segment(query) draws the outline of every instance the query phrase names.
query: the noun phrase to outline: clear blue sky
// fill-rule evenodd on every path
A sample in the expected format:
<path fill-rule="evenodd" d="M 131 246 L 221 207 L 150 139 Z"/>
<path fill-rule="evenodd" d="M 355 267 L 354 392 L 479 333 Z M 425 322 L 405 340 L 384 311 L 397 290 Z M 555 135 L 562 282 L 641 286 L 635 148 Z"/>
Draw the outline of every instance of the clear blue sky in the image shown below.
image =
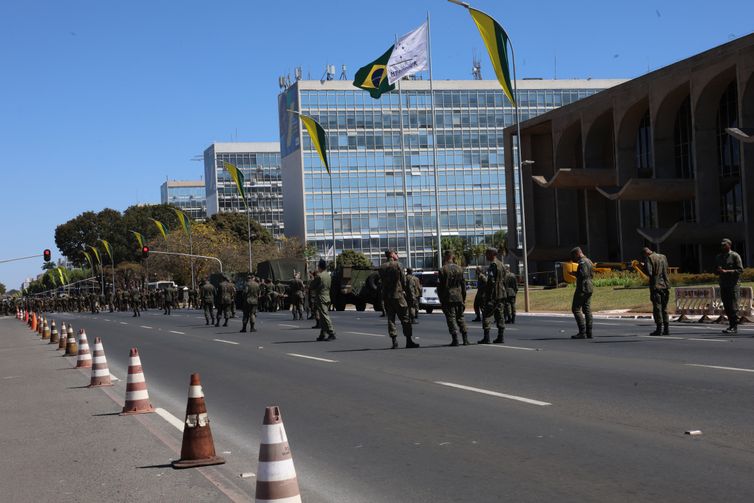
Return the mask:
<path fill-rule="evenodd" d="M 4 1 L 0 9 L 0 189 L 5 210 L 0 221 L 0 259 L 39 253 L 46 247 L 54 248 L 54 227 L 86 210 L 123 209 L 134 203 L 159 202 L 159 185 L 167 178 L 196 179 L 204 172 L 202 163 L 189 160 L 214 141 L 277 141 L 277 77 L 302 65 L 305 75 L 320 78 L 326 63 L 347 64 L 349 76 L 391 45 L 395 33 L 403 34 L 422 22 L 428 9 L 431 13 L 435 79 L 469 79 L 473 49 L 482 53 L 484 78 L 494 76 L 482 43 L 467 12 L 443 0 L 318 1 L 196 0 L 105 1 L 101 0 Z M 556 56 L 558 77 L 631 78 L 752 32 L 754 25 L 753 0 L 705 1 L 556 1 L 510 2 L 478 0 L 472 4 L 496 17 L 511 35 L 519 61 L 519 77 L 553 77 Z M 16 289 L 24 278 L 40 273 L 41 259 L 0 265 L 0 282 Z"/>

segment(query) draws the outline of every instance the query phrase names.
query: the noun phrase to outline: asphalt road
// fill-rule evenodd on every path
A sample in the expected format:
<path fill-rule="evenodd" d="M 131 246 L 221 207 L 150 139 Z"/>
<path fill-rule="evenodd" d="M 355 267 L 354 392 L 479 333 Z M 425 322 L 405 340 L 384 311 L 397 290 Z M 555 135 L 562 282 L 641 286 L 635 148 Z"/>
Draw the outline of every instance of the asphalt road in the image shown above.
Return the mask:
<path fill-rule="evenodd" d="M 423 348 L 389 350 L 385 319 L 372 312 L 332 313 L 338 341 L 316 343 L 311 321 L 291 321 L 289 313 L 260 313 L 256 334 L 240 334 L 240 319 L 231 320 L 229 328 L 206 327 L 199 311 L 177 311 L 169 317 L 153 310 L 136 319 L 127 313 L 57 314 L 52 316 L 86 330 L 90 340 L 102 336 L 112 374 L 125 379 L 129 347 L 138 346 L 153 404 L 183 419 L 190 372 L 201 373 L 217 448 L 229 461 L 222 469 L 231 477 L 256 470 L 259 435 L 265 405 L 280 405 L 305 502 L 586 501 L 752 501 L 754 479 L 754 328 L 743 328 L 737 337 L 722 336 L 718 325 L 672 325 L 670 337 L 649 337 L 652 321 L 596 320 L 594 341 L 569 340 L 576 327 L 571 318 L 521 316 L 506 332 L 506 345 L 444 347 L 450 340 L 441 314 L 423 315 L 414 331 Z M 470 340 L 481 337 L 480 323 L 470 323 Z M 702 430 L 701 436 L 685 435 L 688 430 Z"/>

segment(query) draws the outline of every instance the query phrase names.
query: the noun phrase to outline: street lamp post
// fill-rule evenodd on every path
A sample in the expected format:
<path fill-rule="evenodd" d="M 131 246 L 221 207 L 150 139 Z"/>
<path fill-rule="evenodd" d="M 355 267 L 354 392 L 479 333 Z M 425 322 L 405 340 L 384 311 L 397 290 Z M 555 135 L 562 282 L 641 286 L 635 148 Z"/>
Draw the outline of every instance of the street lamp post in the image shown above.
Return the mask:
<path fill-rule="evenodd" d="M 536 162 L 532 160 L 524 160 L 519 162 L 519 182 L 520 202 L 521 212 L 522 234 L 523 265 L 524 285 L 524 309 L 526 313 L 530 312 L 529 278 L 528 277 L 528 252 L 526 226 L 523 174 L 523 167 L 532 165 Z M 518 152 L 519 160 L 522 153 L 520 131 L 517 137 L 518 145 Z"/>

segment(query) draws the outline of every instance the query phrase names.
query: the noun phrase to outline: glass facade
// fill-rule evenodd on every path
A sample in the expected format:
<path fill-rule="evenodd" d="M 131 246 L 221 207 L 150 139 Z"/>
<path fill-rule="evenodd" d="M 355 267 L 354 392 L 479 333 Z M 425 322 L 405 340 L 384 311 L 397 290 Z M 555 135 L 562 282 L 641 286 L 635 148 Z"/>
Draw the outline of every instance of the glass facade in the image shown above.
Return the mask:
<path fill-rule="evenodd" d="M 207 210 L 205 188 L 204 182 L 198 181 L 194 182 L 174 181 L 165 181 L 161 187 L 161 202 L 164 204 L 170 204 L 179 208 L 185 212 L 190 218 L 202 220 L 206 218 L 207 214 Z"/>
<path fill-rule="evenodd" d="M 437 236 L 433 142 L 437 147 L 439 217 L 442 236 L 464 238 L 470 246 L 490 241 L 495 233 L 506 228 L 503 128 L 513 125 L 515 110 L 500 91 L 484 81 L 451 81 L 435 84 L 436 131 L 434 135 L 429 83 L 425 81 L 407 81 L 400 97 L 397 90 L 374 100 L 364 91 L 337 84 L 302 81 L 285 91 L 279 100 L 280 106 L 300 111 L 317 119 L 328 134 L 328 155 L 332 176 L 331 181 L 312 146 L 308 134 L 281 119 L 281 143 L 284 153 L 296 158 L 301 167 L 306 240 L 324 256 L 331 246 L 333 238 L 333 211 L 337 252 L 347 249 L 365 252 L 377 265 L 385 248 L 397 249 L 404 262 L 418 268 L 435 267 Z M 519 89 L 518 96 L 523 120 L 595 93 L 601 89 L 557 88 L 557 80 L 552 88 Z M 400 98 L 402 103 L 404 135 L 401 139 Z M 335 206 L 331 208 L 330 182 Z M 405 259 L 407 247 L 411 254 L 410 262 Z M 292 191 L 290 197 L 302 197 Z M 405 153 L 401 157 L 401 142 Z"/>
<path fill-rule="evenodd" d="M 221 212 L 246 212 L 246 208 L 229 173 L 224 167 L 225 162 L 235 165 L 244 174 L 244 188 L 250 208 L 252 218 L 272 233 L 275 238 L 284 234 L 283 215 L 282 188 L 280 154 L 276 143 L 272 144 L 275 148 L 269 148 L 269 144 L 262 148 L 253 143 L 230 143 L 228 144 L 215 144 L 205 151 L 205 174 L 211 182 L 207 187 L 207 196 L 209 200 L 209 215 Z"/>

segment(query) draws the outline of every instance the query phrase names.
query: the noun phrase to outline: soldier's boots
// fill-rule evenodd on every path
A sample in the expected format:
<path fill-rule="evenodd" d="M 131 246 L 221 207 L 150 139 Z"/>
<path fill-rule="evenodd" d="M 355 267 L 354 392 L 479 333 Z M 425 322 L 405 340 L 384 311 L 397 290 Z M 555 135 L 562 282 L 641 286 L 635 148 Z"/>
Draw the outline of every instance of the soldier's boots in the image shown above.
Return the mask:
<path fill-rule="evenodd" d="M 330 333 L 328 337 L 324 340 L 329 341 L 337 340 L 336 339 L 336 337 L 334 333 Z"/>
<path fill-rule="evenodd" d="M 452 333 L 450 334 L 452 339 L 450 344 L 447 345 L 451 347 L 459 346 L 458 337 L 456 333 Z"/>
<path fill-rule="evenodd" d="M 484 330 L 484 332 L 483 339 L 479 340 L 477 344 L 489 344 L 491 343 L 490 338 L 490 333 L 488 329 L 486 330 Z"/>
<path fill-rule="evenodd" d="M 470 342 L 468 341 L 468 337 L 467 333 L 462 333 L 462 345 L 466 346 L 470 345 Z"/>
<path fill-rule="evenodd" d="M 513 314 L 510 318 L 510 322 L 508 323 L 512 324 L 515 324 L 515 320 L 516 316 L 514 315 Z"/>
<path fill-rule="evenodd" d="M 585 339 L 586 337 L 585 333 L 580 330 L 576 335 L 571 336 L 571 339 Z"/>
<path fill-rule="evenodd" d="M 391 337 L 392 341 L 391 349 L 396 349 L 398 348 L 397 337 L 393 336 Z"/>
<path fill-rule="evenodd" d="M 504 333 L 501 329 L 499 332 L 498 330 L 498 335 L 496 339 L 492 342 L 498 344 L 503 344 L 504 342 Z"/>
<path fill-rule="evenodd" d="M 721 332 L 724 334 L 737 334 L 737 326 L 731 326 Z"/>
<path fill-rule="evenodd" d="M 669 325 L 668 323 L 664 323 L 663 326 L 663 330 L 662 335 L 669 335 Z"/>
<path fill-rule="evenodd" d="M 223 327 L 227 327 L 228 323 L 228 321 L 226 318 L 223 324 Z"/>
<path fill-rule="evenodd" d="M 242 327 L 242 329 L 238 332 L 242 333 L 246 333 L 247 332 L 245 323 Z"/>
<path fill-rule="evenodd" d="M 406 337 L 406 347 L 407 349 L 414 348 L 419 348 L 420 346 L 419 344 L 413 341 L 410 335 L 404 337 Z"/>
<path fill-rule="evenodd" d="M 257 332 L 256 327 L 255 329 L 254 325 L 251 326 L 249 331 L 253 333 L 253 332 Z"/>
<path fill-rule="evenodd" d="M 220 319 L 218 317 L 214 325 L 215 327 L 219 327 L 220 323 Z"/>
<path fill-rule="evenodd" d="M 325 341 L 326 339 L 324 335 L 325 334 L 321 334 L 317 337 L 316 341 Z"/>
<path fill-rule="evenodd" d="M 648 335 L 652 336 L 661 336 L 663 332 L 662 330 L 662 326 L 658 324 L 657 326 L 656 324 L 656 330 Z"/>
<path fill-rule="evenodd" d="M 403 325 L 403 333 L 406 339 L 406 348 L 418 348 L 421 346 L 412 340 L 412 336 L 413 328 L 411 324 Z"/>
<path fill-rule="evenodd" d="M 585 335 L 587 339 L 592 339 L 593 337 L 592 332 L 592 328 L 591 326 L 587 326 Z"/>

